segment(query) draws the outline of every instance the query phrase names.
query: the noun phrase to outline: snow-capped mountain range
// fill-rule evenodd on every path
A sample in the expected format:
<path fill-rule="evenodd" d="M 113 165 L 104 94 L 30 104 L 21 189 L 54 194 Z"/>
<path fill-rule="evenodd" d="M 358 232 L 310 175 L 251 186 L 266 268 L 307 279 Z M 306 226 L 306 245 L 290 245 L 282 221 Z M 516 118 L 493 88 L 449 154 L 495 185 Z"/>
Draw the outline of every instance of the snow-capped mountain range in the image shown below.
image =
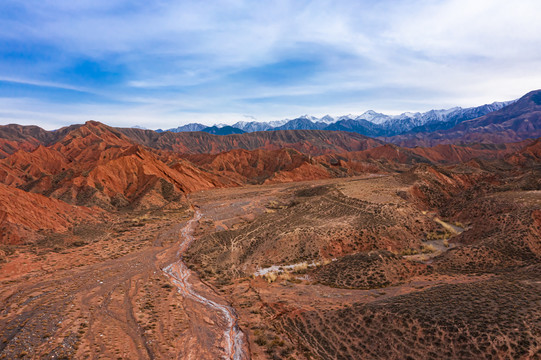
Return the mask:
<path fill-rule="evenodd" d="M 387 115 L 370 110 L 358 115 L 346 115 L 335 117 L 327 115 L 320 118 L 308 115 L 304 115 L 297 118 L 266 122 L 250 121 L 240 121 L 232 125 L 217 124 L 210 128 L 197 122 L 166 130 L 173 132 L 196 131 L 205 131 L 218 128 L 234 128 L 235 134 L 237 129 L 247 132 L 278 130 L 304 130 L 308 129 L 325 130 L 337 130 L 355 132 L 369 136 L 390 136 L 408 133 L 429 132 L 451 128 L 459 123 L 479 117 L 507 106 L 515 101 L 497 102 L 476 107 L 466 108 L 457 107 L 441 110 L 432 110 L 422 113 L 418 112 L 414 113 L 408 112 L 397 115 Z"/>

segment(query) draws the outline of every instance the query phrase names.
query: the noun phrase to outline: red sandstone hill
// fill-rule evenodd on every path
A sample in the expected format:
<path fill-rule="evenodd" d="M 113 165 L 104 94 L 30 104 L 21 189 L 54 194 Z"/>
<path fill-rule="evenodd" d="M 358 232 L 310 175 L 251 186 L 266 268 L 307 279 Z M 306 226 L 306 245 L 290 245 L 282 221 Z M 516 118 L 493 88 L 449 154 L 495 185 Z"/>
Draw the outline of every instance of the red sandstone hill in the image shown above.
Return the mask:
<path fill-rule="evenodd" d="M 409 166 L 417 164 L 454 164 L 465 163 L 473 159 L 488 160 L 504 159 L 505 157 L 515 153 L 533 142 L 530 140 L 526 140 L 521 142 L 515 143 L 494 145 L 490 144 L 473 144 L 469 146 L 464 146 L 448 144 L 425 148 L 421 147 L 411 148 L 404 148 L 391 144 L 387 144 L 362 151 L 323 155 L 313 158 L 318 161 L 337 167 L 347 168 L 353 171 L 360 172 L 391 172 L 394 170 L 406 170 Z"/>
<path fill-rule="evenodd" d="M 513 164 L 518 164 L 523 165 L 539 163 L 541 160 L 541 137 L 518 151 L 513 153 L 506 157 L 506 161 Z"/>
<path fill-rule="evenodd" d="M 26 126 L 15 124 L 10 124 L 8 125 L 0 125 L 0 159 L 5 157 L 19 150 L 25 150 L 30 151 L 35 149 L 40 145 L 49 145 L 53 143 L 70 131 L 82 125 L 74 125 L 62 128 L 55 131 L 47 131 L 37 126 Z"/>
<path fill-rule="evenodd" d="M 471 144 L 467 146 L 450 144 L 441 144 L 431 147 L 418 147 L 409 149 L 414 153 L 436 163 L 456 163 L 467 162 L 473 159 L 481 159 L 485 160 L 502 159 L 506 156 L 515 152 L 521 149 L 526 145 L 531 143 L 531 140 L 525 140 L 516 143 L 498 144 Z"/>
<path fill-rule="evenodd" d="M 224 136 L 210 134 L 203 132 L 188 132 L 174 133 L 170 132 L 158 133 L 151 130 L 130 129 L 122 128 L 117 130 L 140 144 L 156 149 L 170 150 L 175 152 L 195 154 L 199 153 L 214 154 L 237 149 L 253 150 L 257 149 L 274 150 L 289 148 L 297 150 L 305 154 L 314 155 L 352 151 L 359 151 L 382 145 L 381 141 L 358 134 L 338 131 L 304 130 L 292 130 L 270 131 L 228 135 Z"/>
<path fill-rule="evenodd" d="M 351 176 L 367 173 L 388 172 L 394 169 L 393 160 L 388 164 L 376 163 L 369 161 L 367 156 L 356 158 L 354 154 L 361 154 L 379 151 L 383 146 L 359 152 L 355 152 L 323 155 L 315 157 L 310 156 L 293 149 L 267 150 L 233 150 L 217 154 L 186 154 L 182 156 L 198 166 L 218 176 L 240 184 L 251 184 L 276 183 L 323 179 Z"/>
<path fill-rule="evenodd" d="M 65 170 L 70 166 L 70 160 L 65 157 L 62 153 L 56 150 L 40 145 L 37 149 L 30 151 L 19 150 L 10 156 L 0 161 L 0 182 L 9 185 L 19 186 L 27 182 L 46 175 L 53 175 Z"/>
<path fill-rule="evenodd" d="M 108 209 L 129 206 L 145 207 L 162 206 L 188 192 L 223 185 L 219 180 L 184 160 L 171 155 L 167 157 L 162 154 L 153 154 L 152 149 L 146 150 L 112 128 L 97 122 L 88 122 L 84 125 L 73 129 L 55 143 L 47 147 L 40 146 L 32 152 L 19 151 L 0 161 L 0 182 L 62 200 L 70 204 L 85 205 L 96 205 Z M 159 157 L 168 158 L 171 166 L 161 161 Z"/>
<path fill-rule="evenodd" d="M 310 157 L 292 149 L 268 150 L 254 150 L 250 151 L 242 149 L 238 149 L 218 154 L 202 154 L 184 155 L 183 157 L 193 163 L 213 173 L 231 180 L 239 184 L 248 183 L 261 183 L 270 178 L 279 171 L 290 171 L 304 165 L 311 164 Z"/>
<path fill-rule="evenodd" d="M 214 187 L 221 184 L 219 180 L 207 173 L 201 171 L 187 162 L 178 162 L 171 167 L 161 161 L 152 153 L 137 145 L 133 145 L 122 153 L 116 158 L 96 166 L 85 176 L 84 174 L 76 178 L 57 190 L 60 198 L 70 197 L 70 202 L 79 201 L 80 191 L 91 191 L 94 199 L 98 193 L 104 204 L 98 204 L 105 207 L 108 203 L 126 206 L 130 204 L 145 208 L 152 207 L 160 207 L 165 205 L 169 202 L 180 198 L 183 194 L 195 191 Z"/>
<path fill-rule="evenodd" d="M 515 151 L 519 150 L 532 141 L 525 141 L 520 143 L 497 145 L 487 145 L 477 144 L 472 146 L 440 145 L 430 148 L 402 148 L 391 144 L 387 144 L 361 151 L 334 153 L 312 157 L 291 149 L 285 149 L 269 151 L 263 150 L 234 150 L 217 154 L 184 154 L 184 158 L 202 168 L 234 183 L 270 183 L 322 179 L 357 175 L 365 173 L 392 172 L 398 170 L 405 171 L 412 165 L 426 163 L 456 164 L 478 158 L 485 160 L 501 159 Z"/>
<path fill-rule="evenodd" d="M 328 155 L 318 157 L 318 159 L 327 159 L 331 162 L 335 159 L 343 164 L 348 162 L 363 161 L 372 161 L 383 160 L 388 162 L 392 162 L 406 164 L 425 163 L 430 161 L 409 149 L 399 147 L 392 144 L 386 144 L 384 145 L 361 151 L 352 152 Z"/>
<path fill-rule="evenodd" d="M 0 184 L 0 244 L 15 244 L 25 242 L 31 242 L 36 240 L 41 236 L 36 232 L 46 230 L 50 230 L 56 232 L 62 232 L 67 231 L 70 226 L 83 222 L 95 222 L 102 221 L 104 215 L 103 211 L 95 208 L 91 209 L 86 207 L 73 206 L 59 200 L 48 198 L 42 195 L 29 193 L 6 185 Z"/>
<path fill-rule="evenodd" d="M 432 208 L 439 207 L 443 207 L 453 196 L 470 188 L 481 182 L 489 184 L 493 181 L 494 174 L 481 168 L 483 166 L 471 166 L 468 164 L 461 164 L 461 166 L 446 167 L 441 167 L 428 164 L 420 164 L 413 167 L 408 171 L 400 175 L 404 181 L 413 185 L 409 195 L 412 200 L 416 202 L 422 207 Z"/>
<path fill-rule="evenodd" d="M 269 148 L 274 150 L 261 149 L 253 151 L 237 150 L 213 155 L 205 154 L 180 157 L 178 153 L 167 150 L 143 147 L 119 130 L 94 121 L 89 121 L 83 125 L 70 127 L 68 131 L 61 130 L 63 137 L 53 140 L 37 128 L 40 139 L 34 143 L 54 142 L 47 146 L 41 144 L 31 151 L 20 150 L 0 161 L 0 182 L 31 192 L 38 193 L 78 205 L 97 205 L 106 209 L 126 207 L 161 207 L 187 193 L 213 187 L 236 186 L 248 183 L 262 183 L 266 181 L 288 181 L 314 179 L 353 175 L 359 172 L 337 171 L 326 164 L 313 163 L 309 156 L 292 149 L 281 149 L 282 146 L 291 145 L 309 153 L 341 152 L 350 149 L 366 149 L 376 146 L 380 142 L 355 134 L 314 131 L 284 131 L 272 133 L 246 134 L 246 138 L 215 136 L 203 133 L 175 138 L 175 141 L 188 139 L 188 144 L 175 142 L 173 147 L 188 148 L 193 145 L 196 152 L 208 149 L 212 152 L 220 148 L 241 147 Z M 154 146 L 160 147 L 161 142 L 154 142 Z M 21 130 L 18 134 L 26 134 Z"/>

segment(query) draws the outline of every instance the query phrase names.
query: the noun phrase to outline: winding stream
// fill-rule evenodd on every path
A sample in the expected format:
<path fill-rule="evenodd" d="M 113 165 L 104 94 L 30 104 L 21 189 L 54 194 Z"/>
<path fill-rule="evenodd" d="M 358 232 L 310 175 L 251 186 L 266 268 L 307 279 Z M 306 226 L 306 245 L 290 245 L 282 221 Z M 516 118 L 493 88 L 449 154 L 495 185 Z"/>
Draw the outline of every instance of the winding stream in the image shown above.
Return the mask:
<path fill-rule="evenodd" d="M 177 252 L 178 260 L 163 269 L 163 270 L 172 280 L 183 297 L 189 298 L 207 306 L 217 312 L 221 314 L 227 325 L 223 333 L 223 340 L 225 351 L 224 358 L 234 360 L 244 360 L 250 358 L 246 350 L 244 335 L 238 325 L 238 321 L 236 312 L 231 306 L 220 304 L 215 301 L 206 298 L 194 290 L 192 285 L 189 280 L 192 273 L 183 261 L 182 255 L 188 248 L 194 239 L 193 235 L 194 227 L 200 219 L 202 215 L 199 211 L 196 211 L 193 218 L 187 222 L 186 226 L 181 231 L 181 235 L 182 241 Z"/>

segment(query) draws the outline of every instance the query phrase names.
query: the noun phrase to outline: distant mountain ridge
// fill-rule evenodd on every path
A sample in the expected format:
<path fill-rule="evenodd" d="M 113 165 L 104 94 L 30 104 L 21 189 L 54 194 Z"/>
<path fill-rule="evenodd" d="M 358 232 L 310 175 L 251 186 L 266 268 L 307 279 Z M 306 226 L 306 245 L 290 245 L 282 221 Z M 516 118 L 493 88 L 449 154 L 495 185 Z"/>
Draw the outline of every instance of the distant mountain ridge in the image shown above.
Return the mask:
<path fill-rule="evenodd" d="M 476 107 L 466 108 L 457 107 L 440 110 L 432 110 L 422 113 L 418 112 L 414 113 L 408 112 L 397 115 L 388 115 L 369 110 L 358 116 L 349 114 L 337 117 L 326 115 L 320 118 L 304 115 L 294 119 L 286 119 L 277 121 L 263 122 L 252 121 L 248 122 L 241 121 L 231 125 L 218 124 L 211 127 L 196 123 L 189 124 L 166 130 L 173 132 L 183 132 L 202 131 L 220 135 L 227 135 L 236 133 L 232 128 L 248 132 L 283 130 L 326 130 L 355 132 L 363 135 L 377 137 L 387 137 L 411 133 L 423 133 L 449 129 L 462 122 L 477 118 L 501 109 L 517 100 L 503 102 L 496 102 Z M 160 128 L 157 132 L 163 132 Z M 218 131 L 223 128 L 227 130 Z"/>
<path fill-rule="evenodd" d="M 166 131 L 175 132 L 187 132 L 200 131 L 206 128 L 207 126 L 197 123 L 190 123 L 185 125 L 177 127 L 178 128 L 173 128 L 165 130 Z M 157 129 L 156 132 L 160 133 L 161 132 L 165 132 L 161 129 Z"/>
<path fill-rule="evenodd" d="M 221 127 L 213 126 L 212 127 L 208 127 L 201 130 L 201 131 L 216 135 L 222 135 L 241 134 L 246 132 L 242 130 L 231 126 L 225 126 Z"/>
<path fill-rule="evenodd" d="M 489 112 L 485 115 L 468 120 L 459 122 L 454 126 L 424 133 L 408 133 L 390 137 L 380 137 L 382 140 L 406 147 L 423 146 L 433 146 L 439 144 L 478 143 L 504 143 L 515 142 L 531 138 L 541 137 L 541 89 L 530 92 L 511 104 L 496 111 Z"/>

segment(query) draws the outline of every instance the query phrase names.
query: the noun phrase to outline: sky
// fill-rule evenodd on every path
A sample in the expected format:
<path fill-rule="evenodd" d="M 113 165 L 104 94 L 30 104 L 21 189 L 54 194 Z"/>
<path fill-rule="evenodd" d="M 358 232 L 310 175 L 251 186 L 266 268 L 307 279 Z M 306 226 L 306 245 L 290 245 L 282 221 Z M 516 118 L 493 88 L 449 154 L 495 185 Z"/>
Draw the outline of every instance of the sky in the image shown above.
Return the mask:
<path fill-rule="evenodd" d="M 495 101 L 512 100 L 541 87 L 541 0 L 435 0 L 277 1 L 59 0 L 1 0 L 0 5 L 0 123 L 33 124 L 52 129 L 93 119 L 114 126 L 137 126 L 166 129 L 193 122 L 207 124 L 278 120 L 308 114 L 316 116 L 358 114 L 370 109 L 388 114 L 435 109 L 476 106 Z"/>

